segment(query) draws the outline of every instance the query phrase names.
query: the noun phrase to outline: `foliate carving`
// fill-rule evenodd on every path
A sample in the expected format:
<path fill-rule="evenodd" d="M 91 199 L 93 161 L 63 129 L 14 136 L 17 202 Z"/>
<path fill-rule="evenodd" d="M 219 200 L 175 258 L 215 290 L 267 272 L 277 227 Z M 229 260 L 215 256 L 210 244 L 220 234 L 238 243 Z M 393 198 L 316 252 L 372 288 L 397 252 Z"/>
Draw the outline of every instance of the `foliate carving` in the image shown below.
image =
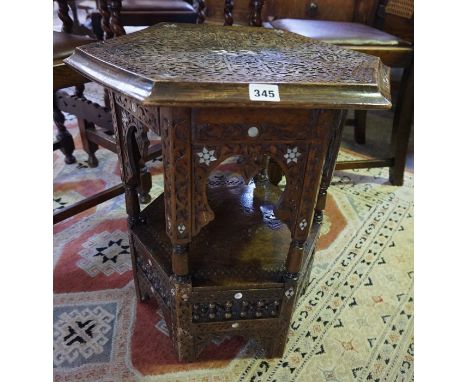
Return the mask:
<path fill-rule="evenodd" d="M 192 153 L 190 149 L 190 127 L 189 129 L 190 117 L 189 110 L 185 109 L 173 109 L 161 108 L 161 118 L 162 122 L 161 131 L 164 173 L 164 191 L 166 226 L 166 232 L 171 239 L 172 243 L 175 244 L 189 243 L 191 236 L 191 202 L 190 193 L 191 185 L 190 178 Z M 198 151 L 203 152 L 202 148 Z"/>
<path fill-rule="evenodd" d="M 129 97 L 123 95 L 119 93 L 115 93 L 115 99 L 116 103 L 123 109 L 132 114 L 133 117 L 137 119 L 145 125 L 147 129 L 151 129 L 158 135 L 160 135 L 159 124 L 159 113 L 158 108 L 152 107 L 144 107 L 137 101 Z"/>
<path fill-rule="evenodd" d="M 317 84 L 351 85 L 356 84 L 375 84 L 377 79 L 377 69 L 381 66 L 379 58 L 344 49 L 334 45 L 323 43 L 292 33 L 267 29 L 243 27 L 235 28 L 224 28 L 216 25 L 166 24 L 162 23 L 137 32 L 101 43 L 88 44 L 79 48 L 83 52 L 119 69 L 156 82 L 201 83 L 244 83 Z"/>
<path fill-rule="evenodd" d="M 267 300 L 262 299 L 258 300 L 244 300 L 240 301 L 236 300 L 232 301 L 203 303 L 197 303 L 192 305 L 192 320 L 194 323 L 209 322 L 216 322 L 230 320 L 254 319 L 278 317 L 281 306 L 281 300 Z"/>

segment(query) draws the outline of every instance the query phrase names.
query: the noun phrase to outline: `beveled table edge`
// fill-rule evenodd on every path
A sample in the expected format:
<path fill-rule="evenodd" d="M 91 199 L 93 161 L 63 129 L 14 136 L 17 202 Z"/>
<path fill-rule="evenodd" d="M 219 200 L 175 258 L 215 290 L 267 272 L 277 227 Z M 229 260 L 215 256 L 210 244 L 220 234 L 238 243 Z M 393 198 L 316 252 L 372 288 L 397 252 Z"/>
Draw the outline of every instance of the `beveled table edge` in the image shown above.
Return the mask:
<path fill-rule="evenodd" d="M 389 85 L 390 68 L 386 66 L 380 61 L 379 66 L 380 81 L 375 84 L 335 84 L 331 83 L 321 84 L 308 83 L 304 84 L 285 84 L 270 82 L 265 83 L 278 85 L 280 92 L 280 102 L 251 101 L 249 97 L 248 83 L 226 83 L 155 81 L 116 67 L 85 53 L 78 47 L 72 55 L 63 61 L 88 78 L 106 87 L 133 98 L 148 106 L 208 107 L 294 108 L 301 108 L 314 109 L 320 108 L 333 109 L 390 109 L 392 105 L 391 101 Z"/>

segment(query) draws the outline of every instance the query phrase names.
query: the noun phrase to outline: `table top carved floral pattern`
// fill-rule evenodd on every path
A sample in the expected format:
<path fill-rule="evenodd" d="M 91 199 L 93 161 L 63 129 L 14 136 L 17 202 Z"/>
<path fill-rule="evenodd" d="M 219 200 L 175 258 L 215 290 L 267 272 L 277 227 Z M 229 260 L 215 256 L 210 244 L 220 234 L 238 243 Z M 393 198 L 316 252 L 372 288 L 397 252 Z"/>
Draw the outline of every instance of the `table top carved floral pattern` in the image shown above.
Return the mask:
<path fill-rule="evenodd" d="M 213 25 L 201 25 L 161 23 L 141 31 L 107 41 L 90 44 L 76 49 L 75 53 L 67 62 L 79 71 L 111 88 L 148 104 L 175 104 L 179 106 L 201 102 L 205 105 L 229 104 L 246 106 L 250 104 L 246 87 L 248 83 L 276 84 L 280 86 L 281 102 L 268 102 L 269 107 L 282 106 L 339 108 L 357 106 L 361 108 L 371 107 L 389 108 L 389 70 L 378 58 L 317 41 L 285 31 L 248 27 L 225 27 Z M 263 102 L 254 102 L 254 106 L 261 106 Z M 89 65 L 90 58 L 96 65 Z"/>

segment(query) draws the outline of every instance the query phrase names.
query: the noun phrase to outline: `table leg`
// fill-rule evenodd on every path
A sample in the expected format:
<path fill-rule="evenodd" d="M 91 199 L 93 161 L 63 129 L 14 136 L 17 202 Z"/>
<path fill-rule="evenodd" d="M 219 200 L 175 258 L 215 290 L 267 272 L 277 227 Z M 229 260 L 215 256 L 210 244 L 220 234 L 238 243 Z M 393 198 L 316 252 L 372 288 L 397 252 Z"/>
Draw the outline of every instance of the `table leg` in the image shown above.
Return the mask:
<path fill-rule="evenodd" d="M 189 244 L 192 237 L 192 225 L 191 190 L 192 186 L 191 153 L 190 141 L 191 137 L 191 110 L 179 108 L 160 108 L 160 115 L 163 163 L 164 169 L 164 193 L 166 232 L 172 244 L 172 251 L 171 258 L 173 275 L 172 280 L 173 285 L 172 300 L 173 306 L 171 322 L 175 328 L 172 338 L 174 346 L 181 361 L 190 361 L 194 359 L 197 352 L 193 337 L 190 333 L 191 316 L 188 301 L 192 289 L 188 259 Z"/>
<path fill-rule="evenodd" d="M 299 292 L 299 286 L 300 272 L 307 274 L 307 270 L 304 267 L 304 246 L 313 222 L 313 216 L 320 186 L 325 159 L 329 151 L 322 138 L 316 140 L 309 142 L 306 151 L 300 153 L 297 163 L 298 168 L 303 169 L 295 176 L 302 180 L 293 190 L 292 198 L 296 207 L 289 212 L 289 225 L 291 232 L 291 242 L 286 261 L 284 277 L 284 293 L 286 298 L 280 316 L 285 318 L 282 324 L 284 329 L 279 331 L 280 335 L 267 349 L 268 357 L 281 356 L 285 345 L 292 312 Z M 335 132 L 337 124 L 342 124 L 343 112 L 339 110 L 337 111 L 323 110 L 319 112 L 317 121 L 311 128 L 315 130 L 317 138 L 327 136 L 329 131 Z M 328 166 L 334 165 L 335 156 L 330 156 Z M 333 138 L 339 142 L 340 133 L 335 133 Z M 286 172 L 287 182 L 291 179 Z M 290 162 L 290 158 L 285 158 L 286 162 Z"/>
<path fill-rule="evenodd" d="M 354 123 L 355 121 L 354 132 L 354 138 L 357 144 L 365 144 L 366 142 L 366 129 L 367 111 L 365 110 L 355 110 L 355 116 Z"/>
<path fill-rule="evenodd" d="M 139 164 L 142 158 L 146 156 L 149 144 L 147 136 L 147 127 L 138 119 L 134 116 L 130 110 L 126 110 L 115 101 L 115 95 L 111 92 L 109 92 L 113 123 L 116 139 L 116 145 L 119 162 L 121 169 L 121 178 L 125 188 L 125 202 L 129 228 L 145 223 L 140 214 L 141 213 L 138 193 L 138 189 L 141 185 Z M 133 244 L 132 238 L 130 238 L 130 247 L 133 266 L 134 280 L 137 296 L 141 301 L 143 297 L 137 273 L 136 260 L 136 251 Z"/>
<path fill-rule="evenodd" d="M 332 130 L 334 132 L 330 138 L 325 161 L 323 169 L 322 176 L 315 211 L 314 220 L 319 223 L 321 223 L 323 219 L 323 211 L 326 205 L 327 190 L 330 185 L 332 178 L 341 142 L 341 138 L 346 118 L 347 111 L 343 110 L 340 115 L 337 115 L 335 122 L 338 126 Z"/>

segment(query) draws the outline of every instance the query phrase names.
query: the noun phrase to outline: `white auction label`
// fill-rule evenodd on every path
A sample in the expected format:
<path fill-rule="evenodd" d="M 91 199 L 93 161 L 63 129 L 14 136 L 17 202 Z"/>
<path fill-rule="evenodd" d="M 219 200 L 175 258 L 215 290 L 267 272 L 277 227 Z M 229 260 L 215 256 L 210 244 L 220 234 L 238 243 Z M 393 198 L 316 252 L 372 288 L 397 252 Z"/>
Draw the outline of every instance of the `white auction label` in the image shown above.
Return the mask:
<path fill-rule="evenodd" d="M 278 85 L 264 84 L 249 84 L 249 94 L 250 100 L 255 101 L 264 101 L 279 102 L 280 100 L 279 93 L 279 89 Z"/>

